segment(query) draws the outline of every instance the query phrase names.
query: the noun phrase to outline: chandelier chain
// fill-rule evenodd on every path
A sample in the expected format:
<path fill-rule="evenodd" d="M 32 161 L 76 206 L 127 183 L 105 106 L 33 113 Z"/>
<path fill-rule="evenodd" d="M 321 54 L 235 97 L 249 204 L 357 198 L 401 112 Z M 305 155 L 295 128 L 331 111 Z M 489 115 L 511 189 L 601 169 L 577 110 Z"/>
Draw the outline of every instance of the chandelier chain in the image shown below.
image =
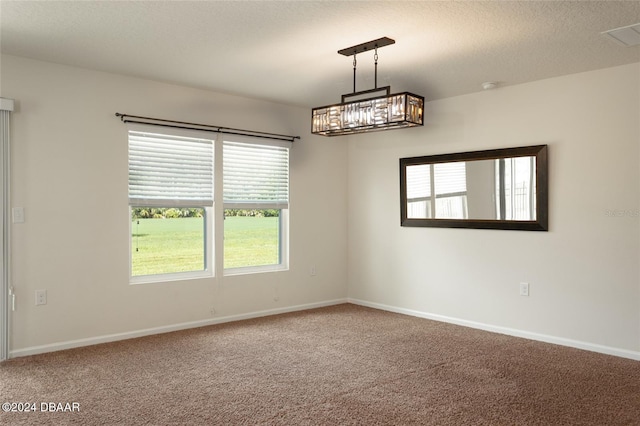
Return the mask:
<path fill-rule="evenodd" d="M 353 93 L 356 93 L 356 68 L 357 64 L 356 55 L 354 52 L 353 57 Z"/>
<path fill-rule="evenodd" d="M 374 88 L 378 89 L 377 88 L 377 73 L 378 61 L 377 44 L 375 47 L 374 59 L 375 63 L 374 72 Z"/>

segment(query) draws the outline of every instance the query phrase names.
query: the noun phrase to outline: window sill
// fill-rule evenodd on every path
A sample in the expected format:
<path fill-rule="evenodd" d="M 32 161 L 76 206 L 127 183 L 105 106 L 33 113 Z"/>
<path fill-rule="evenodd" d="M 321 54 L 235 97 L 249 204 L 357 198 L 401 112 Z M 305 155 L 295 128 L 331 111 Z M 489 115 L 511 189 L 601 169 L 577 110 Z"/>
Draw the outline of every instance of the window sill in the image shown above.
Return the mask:
<path fill-rule="evenodd" d="M 280 265 L 268 265 L 266 266 L 244 267 L 235 268 L 231 268 L 225 269 L 223 275 L 226 276 L 230 276 L 252 274 L 264 273 L 275 272 L 283 272 L 289 270 L 288 266 Z"/>
<path fill-rule="evenodd" d="M 205 271 L 173 273 L 169 274 L 147 275 L 131 277 L 130 276 L 129 285 L 145 284 L 165 282 L 183 281 L 207 278 L 211 278 L 214 276 L 211 271 L 205 270 Z"/>

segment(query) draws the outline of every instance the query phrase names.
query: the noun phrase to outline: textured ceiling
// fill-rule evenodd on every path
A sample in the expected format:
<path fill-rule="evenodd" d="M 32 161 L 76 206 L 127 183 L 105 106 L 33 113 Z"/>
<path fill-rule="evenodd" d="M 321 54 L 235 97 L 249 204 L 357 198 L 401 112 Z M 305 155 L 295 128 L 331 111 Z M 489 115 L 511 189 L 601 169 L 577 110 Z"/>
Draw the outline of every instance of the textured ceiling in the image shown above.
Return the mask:
<path fill-rule="evenodd" d="M 392 92 L 409 91 L 424 95 L 427 101 L 480 91 L 482 81 L 498 81 L 498 87 L 640 61 L 640 47 L 622 47 L 599 34 L 603 31 L 640 22 L 640 1 L 385 1 L 381 2 L 367 1 L 76 1 L 14 1 L 0 0 L 0 38 L 2 53 L 140 77 L 307 107 L 318 106 L 338 102 L 341 94 L 352 92 L 352 58 L 336 54 L 337 50 L 385 36 L 396 40 L 396 44 L 380 49 L 378 86 L 391 85 Z M 373 56 L 370 52 L 358 55 L 358 90 L 373 88 Z"/>

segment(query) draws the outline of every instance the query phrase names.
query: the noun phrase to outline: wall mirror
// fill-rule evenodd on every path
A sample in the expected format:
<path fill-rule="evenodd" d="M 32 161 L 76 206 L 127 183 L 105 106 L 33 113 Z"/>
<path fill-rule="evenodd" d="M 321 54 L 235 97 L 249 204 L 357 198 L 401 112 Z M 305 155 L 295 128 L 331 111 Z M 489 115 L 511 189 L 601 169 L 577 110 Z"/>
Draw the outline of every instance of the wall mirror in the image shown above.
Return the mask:
<path fill-rule="evenodd" d="M 547 145 L 532 146 L 406 158 L 400 158 L 401 225 L 411 227 L 445 227 L 544 231 L 548 230 L 548 200 Z"/>

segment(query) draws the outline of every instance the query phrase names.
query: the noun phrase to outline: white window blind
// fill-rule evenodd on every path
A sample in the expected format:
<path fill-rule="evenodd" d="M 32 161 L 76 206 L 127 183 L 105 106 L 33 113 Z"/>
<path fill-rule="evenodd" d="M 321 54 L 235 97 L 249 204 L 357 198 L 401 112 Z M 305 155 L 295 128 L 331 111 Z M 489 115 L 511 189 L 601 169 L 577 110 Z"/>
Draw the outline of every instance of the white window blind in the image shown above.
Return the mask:
<path fill-rule="evenodd" d="M 460 161 L 461 162 L 441 163 L 435 164 L 434 169 L 434 174 L 435 190 L 436 196 L 449 194 L 466 193 L 466 162 Z"/>
<path fill-rule="evenodd" d="M 411 165 L 406 168 L 406 175 L 407 197 L 409 200 L 416 199 L 425 199 L 431 197 L 431 175 L 430 170 L 431 166 L 427 164 L 423 164 L 421 165 Z"/>
<path fill-rule="evenodd" d="M 211 140 L 166 135 L 143 132 L 129 131 L 129 204 L 137 206 L 159 206 L 164 207 L 177 206 L 188 207 L 213 205 L 213 144 Z"/>
<path fill-rule="evenodd" d="M 287 209 L 289 202 L 289 147 L 266 144 L 223 141 L 223 196 L 225 208 L 251 209 L 255 208 L 266 209 Z"/>

